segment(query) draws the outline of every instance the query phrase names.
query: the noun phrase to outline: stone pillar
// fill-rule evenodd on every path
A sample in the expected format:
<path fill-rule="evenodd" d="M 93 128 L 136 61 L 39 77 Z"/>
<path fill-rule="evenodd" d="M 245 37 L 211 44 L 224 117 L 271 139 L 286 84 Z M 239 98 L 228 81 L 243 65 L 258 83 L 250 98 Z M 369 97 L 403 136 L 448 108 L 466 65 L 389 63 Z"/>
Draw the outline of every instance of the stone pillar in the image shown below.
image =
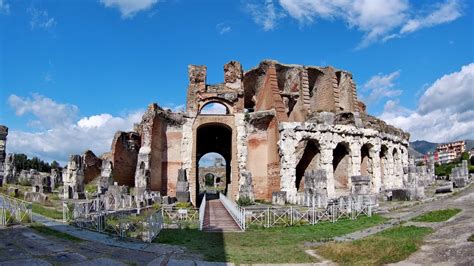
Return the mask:
<path fill-rule="evenodd" d="M 372 192 L 375 193 L 379 193 L 382 189 L 381 170 L 381 161 L 380 157 L 381 145 L 379 144 L 375 144 L 370 151 L 371 157 L 372 155 L 373 167 L 373 172 L 372 183 L 373 181 Z"/>

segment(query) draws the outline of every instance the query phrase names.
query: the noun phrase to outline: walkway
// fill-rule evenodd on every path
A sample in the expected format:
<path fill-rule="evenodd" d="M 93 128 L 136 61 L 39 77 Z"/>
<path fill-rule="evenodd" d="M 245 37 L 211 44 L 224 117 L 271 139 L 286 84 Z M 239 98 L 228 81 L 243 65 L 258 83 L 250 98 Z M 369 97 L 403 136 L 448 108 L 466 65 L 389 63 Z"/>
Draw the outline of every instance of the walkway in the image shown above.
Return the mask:
<path fill-rule="evenodd" d="M 207 232 L 237 232 L 241 231 L 241 230 L 235 221 L 225 208 L 219 199 L 207 200 L 206 204 L 205 219 L 204 218 L 203 230 Z"/>

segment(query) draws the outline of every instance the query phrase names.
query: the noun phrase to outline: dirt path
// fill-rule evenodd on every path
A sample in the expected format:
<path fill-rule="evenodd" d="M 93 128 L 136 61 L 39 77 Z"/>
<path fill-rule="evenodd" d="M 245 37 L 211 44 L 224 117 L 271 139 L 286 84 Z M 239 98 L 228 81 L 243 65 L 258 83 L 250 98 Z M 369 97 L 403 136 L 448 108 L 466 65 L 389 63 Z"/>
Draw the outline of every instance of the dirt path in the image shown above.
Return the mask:
<path fill-rule="evenodd" d="M 405 265 L 409 264 L 426 265 L 474 265 L 474 242 L 467 241 L 470 235 L 474 233 L 474 189 L 471 184 L 471 187 L 462 193 L 460 196 L 439 202 L 430 207 L 434 209 L 457 208 L 462 209 L 462 212 L 457 215 L 446 222 L 434 224 L 435 232 L 427 237 L 424 244 L 419 251 L 412 254 L 409 258 L 394 265 Z"/>

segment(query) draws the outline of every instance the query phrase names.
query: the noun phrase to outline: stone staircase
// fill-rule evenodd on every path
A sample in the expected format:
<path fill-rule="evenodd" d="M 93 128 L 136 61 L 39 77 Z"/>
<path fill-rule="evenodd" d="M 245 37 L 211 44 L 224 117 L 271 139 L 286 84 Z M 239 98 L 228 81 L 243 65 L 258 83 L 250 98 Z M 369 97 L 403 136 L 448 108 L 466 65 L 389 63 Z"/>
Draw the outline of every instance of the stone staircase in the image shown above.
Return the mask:
<path fill-rule="evenodd" d="M 228 212 L 219 199 L 211 199 L 206 202 L 205 217 L 203 227 L 203 231 L 210 232 L 241 232 L 241 229 Z"/>

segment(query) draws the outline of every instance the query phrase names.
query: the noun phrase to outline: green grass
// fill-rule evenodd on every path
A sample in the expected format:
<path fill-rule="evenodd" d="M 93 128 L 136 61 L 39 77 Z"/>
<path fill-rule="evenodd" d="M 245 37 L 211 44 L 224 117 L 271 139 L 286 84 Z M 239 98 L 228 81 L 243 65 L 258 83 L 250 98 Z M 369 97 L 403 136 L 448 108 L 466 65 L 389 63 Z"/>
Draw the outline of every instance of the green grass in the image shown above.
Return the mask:
<path fill-rule="evenodd" d="M 59 220 L 63 219 L 63 214 L 62 212 L 52 208 L 45 207 L 37 203 L 33 203 L 32 206 L 32 211 L 35 213 L 51 218 Z"/>
<path fill-rule="evenodd" d="M 303 245 L 306 242 L 327 240 L 328 239 L 377 225 L 387 220 L 379 215 L 374 215 L 370 217 L 363 216 L 356 220 L 341 220 L 336 223 L 327 222 L 323 222 L 313 226 L 302 226 L 261 229 L 252 229 L 245 232 L 237 233 L 208 233 L 200 231 L 196 229 L 188 229 L 180 230 L 166 229 L 161 232 L 155 242 L 184 246 L 193 252 L 203 255 L 204 259 L 208 261 L 244 263 L 296 263 L 313 262 L 316 260 L 304 252 L 305 248 Z"/>
<path fill-rule="evenodd" d="M 468 238 L 468 241 L 473 242 L 474 242 L 474 234 L 472 235 Z"/>
<path fill-rule="evenodd" d="M 439 222 L 446 221 L 461 211 L 460 209 L 444 209 L 442 210 L 438 210 L 429 212 L 416 217 L 410 220 L 417 222 Z"/>
<path fill-rule="evenodd" d="M 71 235 L 52 229 L 41 224 L 36 223 L 32 225 L 31 224 L 30 228 L 40 233 L 41 234 L 49 236 L 52 236 L 66 240 L 74 242 L 82 242 L 83 240 Z"/>
<path fill-rule="evenodd" d="M 425 236 L 433 232 L 433 229 L 425 227 L 407 226 L 401 226 L 389 229 L 369 237 L 351 242 L 335 242 L 327 243 L 317 248 L 316 251 L 325 258 L 343 265 L 379 265 L 397 262 L 406 259 L 409 255 L 418 250 L 422 243 Z"/>

